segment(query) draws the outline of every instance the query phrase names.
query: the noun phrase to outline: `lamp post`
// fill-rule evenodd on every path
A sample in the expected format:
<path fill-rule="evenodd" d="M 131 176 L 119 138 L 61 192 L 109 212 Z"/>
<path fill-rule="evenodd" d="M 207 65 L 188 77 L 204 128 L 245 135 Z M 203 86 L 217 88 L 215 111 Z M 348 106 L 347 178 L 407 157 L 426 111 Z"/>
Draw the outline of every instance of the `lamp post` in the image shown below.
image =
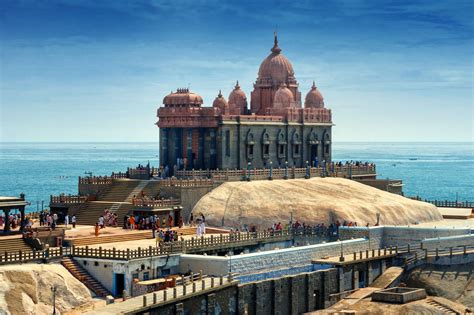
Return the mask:
<path fill-rule="evenodd" d="M 306 173 L 305 178 L 308 179 L 310 178 L 310 172 L 309 161 L 306 161 Z"/>
<path fill-rule="evenodd" d="M 288 161 L 285 161 L 285 172 L 284 179 L 288 179 Z"/>
<path fill-rule="evenodd" d="M 272 161 L 269 162 L 270 166 L 269 175 L 269 180 L 272 180 L 273 178 L 273 170 Z"/>
<path fill-rule="evenodd" d="M 251 162 L 249 161 L 247 165 L 247 181 L 250 181 L 250 172 Z"/>
<path fill-rule="evenodd" d="M 55 299 L 56 291 L 57 290 L 55 286 L 53 286 L 52 285 L 51 290 L 53 294 L 53 313 L 51 314 L 56 315 Z"/>
<path fill-rule="evenodd" d="M 341 251 L 339 260 L 340 262 L 344 262 L 345 260 L 343 253 L 343 245 L 342 240 L 339 239 L 340 243 L 340 247 Z"/>

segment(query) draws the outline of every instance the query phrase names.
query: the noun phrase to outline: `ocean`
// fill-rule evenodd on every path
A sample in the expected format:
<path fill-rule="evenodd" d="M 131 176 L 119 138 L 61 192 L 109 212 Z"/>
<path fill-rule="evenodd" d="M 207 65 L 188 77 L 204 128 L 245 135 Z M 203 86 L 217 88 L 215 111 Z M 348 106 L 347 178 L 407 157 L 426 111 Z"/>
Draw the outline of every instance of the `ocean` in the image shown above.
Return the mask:
<path fill-rule="evenodd" d="M 70 194 L 77 194 L 78 176 L 87 176 L 85 172 L 90 172 L 94 175 L 109 175 L 113 171 L 124 171 L 127 167 L 150 162 L 154 167 L 158 165 L 159 143 L 0 143 L 0 196 L 18 196 L 21 192 L 25 192 L 27 200 L 32 203 L 27 210 L 34 211 L 41 207 L 42 201 L 46 207 L 49 202 L 49 196 L 61 193 Z M 402 179 L 404 184 L 403 190 L 407 196 L 419 196 L 426 199 L 474 201 L 474 143 L 391 143 L 333 142 L 333 160 L 338 161 L 355 160 L 376 162 L 379 178 Z"/>

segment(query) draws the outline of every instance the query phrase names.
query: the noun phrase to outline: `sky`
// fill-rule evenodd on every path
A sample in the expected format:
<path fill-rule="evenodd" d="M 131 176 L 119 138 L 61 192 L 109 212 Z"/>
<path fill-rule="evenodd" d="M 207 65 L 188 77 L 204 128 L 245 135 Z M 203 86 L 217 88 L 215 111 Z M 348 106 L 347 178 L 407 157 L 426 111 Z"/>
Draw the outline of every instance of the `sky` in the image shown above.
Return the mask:
<path fill-rule="evenodd" d="M 403 1 L 328 0 L 312 1 L 245 1 L 71 0 L 17 1 L 1 0 L 0 5 L 0 141 L 50 142 L 55 141 L 157 141 L 156 112 L 165 95 L 178 88 L 187 87 L 204 97 L 205 105 L 210 106 L 220 89 L 228 97 L 237 79 L 249 98 L 260 64 L 269 53 L 273 43 L 273 32 L 277 30 L 281 51 L 292 63 L 303 97 L 309 90 L 313 79 L 324 97 L 326 106 L 333 111 L 333 141 L 424 141 L 445 142 L 474 141 L 473 62 L 473 0 Z"/>

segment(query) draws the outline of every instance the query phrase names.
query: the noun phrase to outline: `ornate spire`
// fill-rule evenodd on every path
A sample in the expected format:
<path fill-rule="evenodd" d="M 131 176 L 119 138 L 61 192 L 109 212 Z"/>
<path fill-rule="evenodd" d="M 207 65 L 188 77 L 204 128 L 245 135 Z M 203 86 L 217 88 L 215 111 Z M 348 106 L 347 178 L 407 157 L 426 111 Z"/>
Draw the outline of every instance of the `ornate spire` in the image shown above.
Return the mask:
<path fill-rule="evenodd" d="M 221 92 L 221 90 L 219 90 L 219 92 L 218 97 L 221 98 L 223 96 Z"/>
<path fill-rule="evenodd" d="M 234 88 L 236 89 L 240 89 L 239 81 L 237 79 L 236 84 Z"/>
<path fill-rule="evenodd" d="M 271 50 L 273 53 L 278 54 L 282 51 L 281 50 L 278 45 L 278 41 L 276 32 L 274 32 L 274 45 L 272 49 Z"/>
<path fill-rule="evenodd" d="M 317 89 L 316 88 L 315 82 L 314 80 L 311 88 L 313 90 Z"/>

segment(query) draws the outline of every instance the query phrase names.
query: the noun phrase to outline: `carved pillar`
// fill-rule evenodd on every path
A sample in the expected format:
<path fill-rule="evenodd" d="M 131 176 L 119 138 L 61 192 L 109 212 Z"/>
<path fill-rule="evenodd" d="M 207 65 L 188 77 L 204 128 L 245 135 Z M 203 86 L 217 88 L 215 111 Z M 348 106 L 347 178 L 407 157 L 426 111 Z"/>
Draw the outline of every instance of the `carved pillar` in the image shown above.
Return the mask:
<path fill-rule="evenodd" d="M 187 131 L 187 136 L 186 141 L 187 139 L 186 153 L 187 159 L 187 163 L 186 167 L 189 169 L 193 169 L 194 168 L 194 164 L 192 150 L 192 140 L 193 130 L 192 128 L 188 128 Z"/>
<path fill-rule="evenodd" d="M 215 128 L 211 128 L 210 131 L 210 136 L 211 140 L 210 147 L 210 169 L 216 169 L 217 165 L 217 143 L 216 130 Z"/>
<path fill-rule="evenodd" d="M 168 165 L 169 164 L 168 145 L 169 129 L 167 128 L 162 128 L 161 131 L 161 142 L 162 140 L 161 150 L 162 150 L 161 155 L 162 161 L 161 159 L 160 164 L 164 165 Z"/>
<path fill-rule="evenodd" d="M 198 147 L 198 167 L 201 169 L 205 169 L 205 161 L 204 154 L 205 142 L 204 144 L 205 138 L 205 129 L 203 128 L 199 128 Z"/>

